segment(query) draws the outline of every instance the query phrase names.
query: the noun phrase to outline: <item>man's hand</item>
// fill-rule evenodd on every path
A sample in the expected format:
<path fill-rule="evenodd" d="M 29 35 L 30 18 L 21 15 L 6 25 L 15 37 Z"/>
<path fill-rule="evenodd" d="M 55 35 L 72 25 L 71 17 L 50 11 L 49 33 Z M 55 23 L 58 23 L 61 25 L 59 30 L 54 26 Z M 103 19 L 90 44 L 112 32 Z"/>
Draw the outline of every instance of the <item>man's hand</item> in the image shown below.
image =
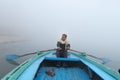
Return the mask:
<path fill-rule="evenodd" d="M 61 50 L 61 48 L 59 47 L 55 48 L 58 50 Z"/>
<path fill-rule="evenodd" d="M 70 47 L 67 47 L 67 50 L 70 50 Z"/>

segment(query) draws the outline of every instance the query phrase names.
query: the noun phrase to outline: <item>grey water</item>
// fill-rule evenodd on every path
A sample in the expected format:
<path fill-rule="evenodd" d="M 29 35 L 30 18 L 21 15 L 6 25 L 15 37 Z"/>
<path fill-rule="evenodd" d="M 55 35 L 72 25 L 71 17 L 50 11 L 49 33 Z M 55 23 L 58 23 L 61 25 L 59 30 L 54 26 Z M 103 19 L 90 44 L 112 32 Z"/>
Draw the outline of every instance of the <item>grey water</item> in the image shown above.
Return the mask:
<path fill-rule="evenodd" d="M 30 41 L 13 42 L 11 43 L 12 42 L 5 43 L 1 43 L 0 46 L 0 78 L 1 78 L 6 75 L 6 74 L 12 70 L 20 64 L 31 57 L 36 56 L 34 55 L 23 57 L 13 61 L 7 61 L 6 59 L 6 55 L 13 54 L 21 55 L 22 54 L 29 53 L 42 50 L 48 49 L 55 48 L 56 45 L 54 41 L 53 43 L 54 44 L 50 46 L 49 43 L 47 47 L 46 45 L 40 43 L 39 45 L 39 40 L 32 41 L 32 40 Z M 100 55 L 101 51 L 92 51 L 89 52 L 93 52 L 95 53 L 91 55 L 93 55 L 99 57 L 105 57 L 111 60 L 111 61 L 105 64 L 104 65 L 114 70 L 115 71 L 117 71 L 120 66 L 119 61 L 116 60 L 120 60 L 119 57 L 120 56 L 114 55 L 114 50 L 113 53 L 109 53 L 108 55 L 106 54 L 101 54 Z M 82 49 L 81 47 L 81 50 L 85 51 L 84 49 L 84 45 Z M 92 49 L 86 49 L 86 52 L 90 50 Z M 76 49 L 80 51 L 80 48 L 78 48 Z M 91 53 L 88 52 L 88 54 L 91 54 Z M 106 52 L 104 51 L 102 51 L 102 52 Z M 117 58 L 119 59 L 116 59 Z"/>
<path fill-rule="evenodd" d="M 37 45 L 33 43 L 34 44 L 31 44 L 32 40 L 31 43 L 29 40 L 28 42 L 26 41 L 19 42 L 18 40 L 18 42 L 14 42 L 10 43 L 12 42 L 5 43 L 1 43 L 0 46 L 0 78 L 1 78 L 13 69 L 23 62 L 27 59 L 30 59 L 28 58 L 32 57 L 36 55 L 27 56 L 13 61 L 6 60 L 6 55 L 12 54 L 16 54 L 19 55 L 28 53 L 35 52 L 41 50 L 45 49 L 44 48 L 43 45 L 41 45 L 37 46 Z"/>

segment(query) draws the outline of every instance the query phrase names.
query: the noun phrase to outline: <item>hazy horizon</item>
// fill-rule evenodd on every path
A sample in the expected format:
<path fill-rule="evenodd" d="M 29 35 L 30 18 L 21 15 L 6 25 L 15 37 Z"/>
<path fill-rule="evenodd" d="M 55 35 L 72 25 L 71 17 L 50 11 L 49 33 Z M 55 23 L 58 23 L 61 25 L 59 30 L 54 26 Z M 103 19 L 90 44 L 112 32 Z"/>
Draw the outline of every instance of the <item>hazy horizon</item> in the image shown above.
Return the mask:
<path fill-rule="evenodd" d="M 57 40 L 59 40 L 62 33 L 64 33 L 68 34 L 68 40 L 69 40 L 71 44 L 71 48 L 81 51 L 83 51 L 89 54 L 92 54 L 99 57 L 106 57 L 110 59 L 113 63 L 116 62 L 116 65 L 109 64 L 111 65 L 108 65 L 115 69 L 120 68 L 120 63 L 119 65 L 120 59 L 120 7 L 120 1 L 118 0 L 66 0 L 62 0 L 58 1 L 54 0 L 49 0 L 45 1 L 39 0 L 8 0 L 0 0 L 0 67 L 1 65 L 0 70 L 0 75 L 1 75 L 5 68 L 4 67 L 9 64 L 5 62 L 4 58 L 6 54 L 15 53 L 19 53 L 17 54 L 30 52 L 44 49 L 55 48 Z M 10 71 L 13 67 L 8 70 Z"/>

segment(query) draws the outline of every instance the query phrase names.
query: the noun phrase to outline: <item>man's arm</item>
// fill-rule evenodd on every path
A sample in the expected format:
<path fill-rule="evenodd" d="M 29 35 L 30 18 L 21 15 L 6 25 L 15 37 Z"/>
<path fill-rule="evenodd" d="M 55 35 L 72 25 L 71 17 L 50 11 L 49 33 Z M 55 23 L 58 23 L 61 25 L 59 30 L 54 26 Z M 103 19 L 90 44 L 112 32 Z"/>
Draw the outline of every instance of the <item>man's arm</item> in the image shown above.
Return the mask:
<path fill-rule="evenodd" d="M 66 48 L 67 46 L 67 50 L 70 50 L 70 44 L 67 44 Z"/>
<path fill-rule="evenodd" d="M 57 50 L 61 50 L 60 46 L 60 42 L 58 40 L 57 45 Z"/>

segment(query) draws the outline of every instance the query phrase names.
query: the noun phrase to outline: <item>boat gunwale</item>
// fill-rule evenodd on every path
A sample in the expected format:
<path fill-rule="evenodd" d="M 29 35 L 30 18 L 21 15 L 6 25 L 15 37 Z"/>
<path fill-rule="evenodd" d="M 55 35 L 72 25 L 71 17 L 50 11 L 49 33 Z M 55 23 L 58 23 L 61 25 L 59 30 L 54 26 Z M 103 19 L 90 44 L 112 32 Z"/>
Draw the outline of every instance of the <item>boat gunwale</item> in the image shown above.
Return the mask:
<path fill-rule="evenodd" d="M 98 67 L 105 72 L 110 75 L 114 78 L 118 80 L 120 80 L 120 76 L 119 73 L 118 73 L 110 68 L 109 68 L 106 66 L 100 63 L 93 60 L 94 59 L 88 58 L 88 57 L 83 55 L 82 57 L 82 54 L 78 54 L 77 52 L 71 51 L 70 52 L 70 53 L 78 57 L 82 58 L 82 59 L 87 61 L 87 62 L 91 63 L 96 66 Z"/>
<path fill-rule="evenodd" d="M 41 57 L 46 56 L 44 55 L 50 54 L 50 51 L 46 51 L 48 52 L 38 52 L 37 51 L 38 55 L 27 60 L 22 63 L 14 69 L 1 79 L 2 80 L 14 80 L 12 79 L 16 80 L 17 80 L 17 79 L 29 66 L 35 61 Z M 54 51 L 54 50 L 53 49 L 53 51 Z"/>

